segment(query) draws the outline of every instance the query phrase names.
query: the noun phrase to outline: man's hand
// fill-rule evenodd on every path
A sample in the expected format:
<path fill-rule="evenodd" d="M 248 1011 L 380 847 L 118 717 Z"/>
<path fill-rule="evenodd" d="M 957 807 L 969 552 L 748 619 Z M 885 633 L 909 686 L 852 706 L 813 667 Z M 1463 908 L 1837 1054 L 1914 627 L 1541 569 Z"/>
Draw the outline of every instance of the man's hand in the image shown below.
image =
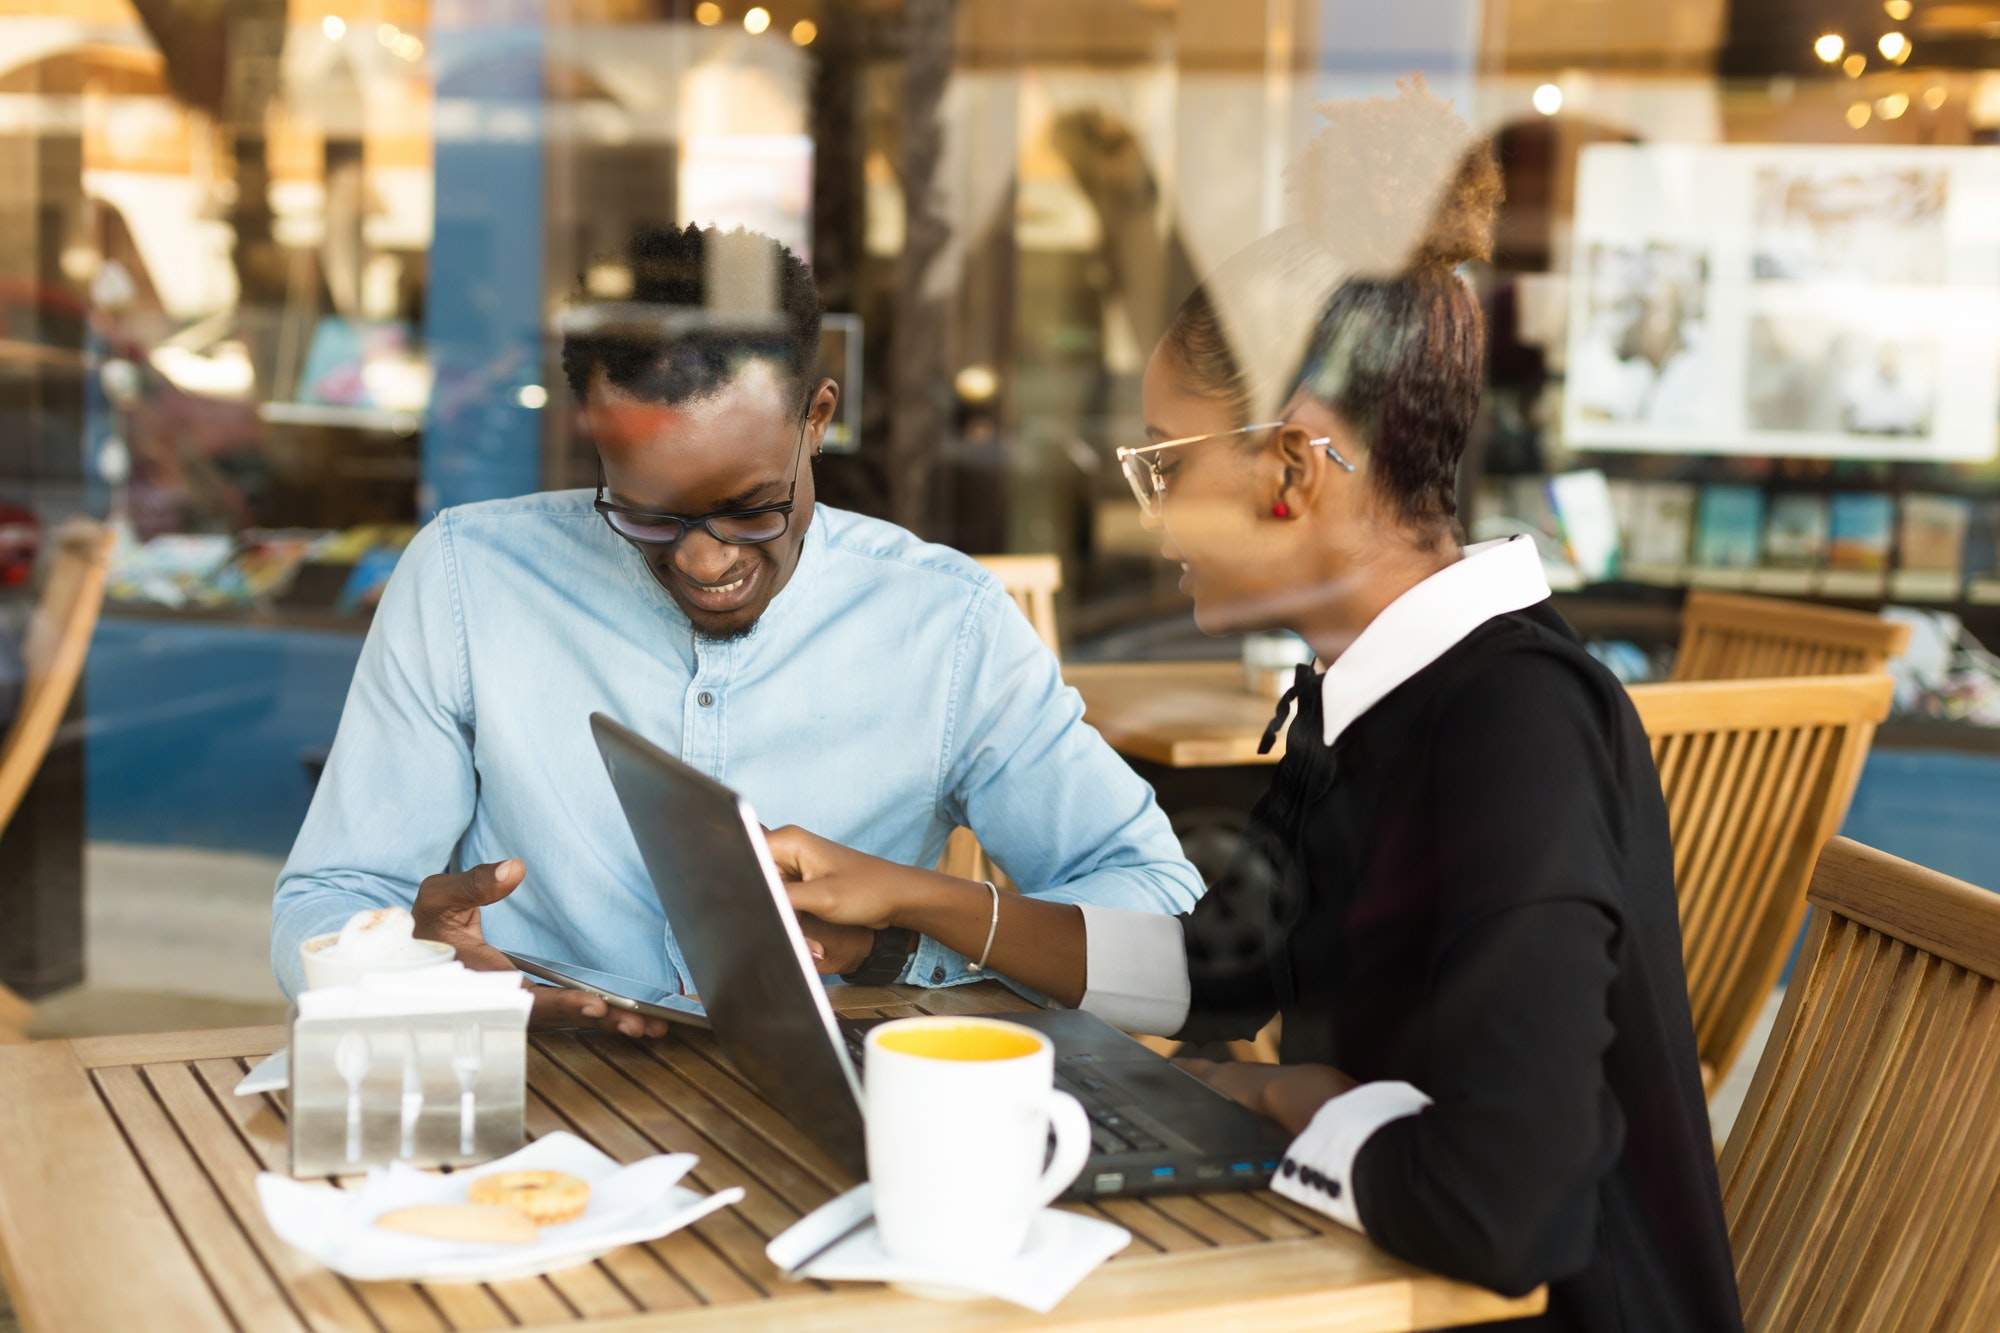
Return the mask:
<path fill-rule="evenodd" d="M 505 897 L 525 880 L 525 865 L 517 859 L 476 866 L 464 871 L 430 876 L 420 883 L 412 908 L 415 937 L 451 944 L 463 965 L 476 970 L 514 970 L 514 964 L 484 939 L 480 909 Z M 669 1031 L 667 1021 L 612 1008 L 600 997 L 583 991 L 547 986 L 529 986 L 533 994 L 532 1026 L 539 1028 L 566 1028 L 594 1026 L 633 1037 L 662 1037 Z"/>
<path fill-rule="evenodd" d="M 1331 1066 L 1320 1064 L 1273 1065 L 1253 1063 L 1219 1062 L 1183 1057 L 1174 1062 L 1249 1109 L 1278 1122 L 1295 1135 L 1303 1131 L 1324 1103 L 1357 1085 L 1354 1080 Z"/>

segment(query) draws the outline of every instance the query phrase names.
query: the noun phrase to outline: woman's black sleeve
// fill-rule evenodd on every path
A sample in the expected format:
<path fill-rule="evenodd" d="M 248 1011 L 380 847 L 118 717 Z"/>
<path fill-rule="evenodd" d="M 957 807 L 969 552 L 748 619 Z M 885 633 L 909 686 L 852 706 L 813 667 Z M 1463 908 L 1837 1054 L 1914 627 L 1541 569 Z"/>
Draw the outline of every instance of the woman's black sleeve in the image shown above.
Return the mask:
<path fill-rule="evenodd" d="M 1501 658 L 1459 689 L 1440 716 L 1432 791 L 1439 833 L 1440 929 L 1434 954 L 1428 1108 L 1378 1129 L 1363 1145 L 1352 1168 L 1357 1210 L 1368 1234 L 1386 1249 L 1426 1267 L 1510 1294 L 1584 1268 L 1597 1240 L 1600 1185 L 1619 1157 L 1624 1121 L 1604 1075 L 1604 1056 L 1614 1037 L 1607 1004 L 1617 973 L 1621 801 L 1601 701 L 1576 668 L 1550 656 L 1524 654 Z"/>
<path fill-rule="evenodd" d="M 1278 1004 L 1272 972 L 1272 950 L 1284 947 L 1275 901 L 1285 892 L 1289 861 L 1264 821 L 1266 800 L 1259 802 L 1228 865 L 1183 920 L 1190 990 L 1188 1021 L 1175 1036 L 1189 1042 L 1249 1040 L 1276 1016 Z"/>

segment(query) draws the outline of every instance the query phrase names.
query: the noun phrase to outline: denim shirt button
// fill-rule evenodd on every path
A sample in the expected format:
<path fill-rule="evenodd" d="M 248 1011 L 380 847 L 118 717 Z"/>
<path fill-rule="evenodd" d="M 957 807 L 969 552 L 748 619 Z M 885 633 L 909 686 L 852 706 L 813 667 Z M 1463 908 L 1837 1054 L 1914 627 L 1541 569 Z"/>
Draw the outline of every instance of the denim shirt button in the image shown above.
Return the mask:
<path fill-rule="evenodd" d="M 700 706 L 706 708 L 712 706 L 714 702 L 714 695 L 708 691 L 701 691 L 697 697 L 697 701 Z"/>
<path fill-rule="evenodd" d="M 931 981 L 933 985 L 937 985 L 942 984 L 946 977 L 946 970 L 941 964 L 934 967 L 931 974 Z"/>

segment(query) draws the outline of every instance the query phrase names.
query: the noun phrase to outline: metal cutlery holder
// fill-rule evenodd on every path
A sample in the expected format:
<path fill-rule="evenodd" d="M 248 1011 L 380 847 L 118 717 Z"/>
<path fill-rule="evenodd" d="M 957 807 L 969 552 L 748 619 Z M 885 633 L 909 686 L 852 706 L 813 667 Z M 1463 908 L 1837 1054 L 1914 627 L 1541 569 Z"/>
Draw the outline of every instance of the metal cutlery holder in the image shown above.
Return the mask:
<path fill-rule="evenodd" d="M 292 1176 L 303 1177 L 350 1174 L 399 1160 L 413 1166 L 474 1165 L 514 1152 L 524 1144 L 526 1014 L 495 1010 L 380 1017 L 292 1019 L 289 1133 Z"/>

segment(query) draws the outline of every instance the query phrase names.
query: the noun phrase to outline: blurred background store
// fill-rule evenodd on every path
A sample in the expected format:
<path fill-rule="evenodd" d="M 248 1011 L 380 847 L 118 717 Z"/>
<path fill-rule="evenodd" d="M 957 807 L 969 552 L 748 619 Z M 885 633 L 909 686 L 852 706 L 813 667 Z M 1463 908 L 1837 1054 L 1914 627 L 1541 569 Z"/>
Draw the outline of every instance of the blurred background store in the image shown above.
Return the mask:
<path fill-rule="evenodd" d="M 1059 620 L 1068 660 L 1236 655 L 1239 645 L 1202 640 L 1119 475 L 1112 450 L 1139 439 L 1138 379 L 1156 334 L 1201 273 L 1296 214 L 1284 171 L 1314 133 L 1316 102 L 1385 92 L 1416 71 L 1497 145 L 1508 188 L 1495 259 L 1470 275 L 1487 299 L 1492 345 L 1488 402 L 1460 487 L 1473 536 L 1534 531 L 1572 622 L 1632 679 L 1663 673 L 1684 589 L 1707 585 L 1907 614 L 1918 634 L 1846 831 L 1936 868 L 2000 890 L 2000 665 L 1974 645 L 2000 645 L 2000 2 L 1963 0 L 772 0 L 0 0 L 0 556 L 84 511 L 121 534 L 85 681 L 52 758 L 0 842 L 0 978 L 79 1029 L 111 989 L 124 1027 L 140 994 L 271 1012 L 262 913 L 334 727 L 374 600 L 411 531 L 441 506 L 596 480 L 555 356 L 554 314 L 577 285 L 615 297 L 632 277 L 597 257 L 649 222 L 746 224 L 808 253 L 830 312 L 823 362 L 847 392 L 820 493 L 972 552 L 1056 552 L 1065 572 Z M 191 1025 L 162 998 L 159 1027 Z"/>

